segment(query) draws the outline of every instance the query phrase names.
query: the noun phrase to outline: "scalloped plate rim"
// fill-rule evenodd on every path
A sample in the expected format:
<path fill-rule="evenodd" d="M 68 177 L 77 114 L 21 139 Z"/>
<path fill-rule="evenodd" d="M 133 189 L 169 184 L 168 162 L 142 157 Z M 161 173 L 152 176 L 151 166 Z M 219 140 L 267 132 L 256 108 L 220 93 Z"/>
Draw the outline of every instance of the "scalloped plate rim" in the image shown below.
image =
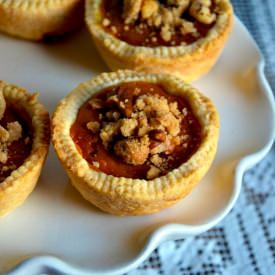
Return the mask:
<path fill-rule="evenodd" d="M 253 45 L 259 57 L 259 61 L 257 65 L 257 73 L 258 81 L 261 86 L 261 90 L 267 98 L 272 115 L 272 128 L 266 144 L 260 149 L 242 158 L 235 167 L 234 184 L 234 189 L 226 207 L 219 212 L 210 222 L 203 224 L 194 226 L 181 224 L 168 224 L 159 228 L 152 233 L 145 245 L 138 255 L 130 262 L 108 270 L 100 270 L 92 269 L 86 270 L 66 262 L 54 256 L 38 256 L 29 258 L 25 260 L 6 273 L 8 275 L 37 274 L 41 272 L 53 272 L 60 274 L 68 274 L 83 275 L 88 273 L 91 274 L 110 274 L 114 275 L 128 272 L 142 263 L 151 253 L 158 246 L 165 241 L 179 239 L 189 236 L 200 234 L 208 230 L 217 224 L 230 212 L 239 196 L 242 184 L 243 174 L 250 168 L 264 158 L 271 148 L 275 138 L 275 103 L 273 93 L 264 73 L 265 62 L 257 44 L 251 36 L 242 22 L 235 16 L 234 20 L 240 25 L 246 33 L 247 37 Z"/>

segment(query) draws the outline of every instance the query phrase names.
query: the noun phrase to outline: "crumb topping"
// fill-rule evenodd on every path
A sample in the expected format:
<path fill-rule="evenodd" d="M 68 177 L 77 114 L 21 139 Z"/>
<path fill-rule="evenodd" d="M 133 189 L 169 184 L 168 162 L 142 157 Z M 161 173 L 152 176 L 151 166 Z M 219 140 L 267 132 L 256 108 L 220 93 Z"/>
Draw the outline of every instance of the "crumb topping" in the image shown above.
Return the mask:
<path fill-rule="evenodd" d="M 9 137 L 8 142 L 11 142 L 16 141 L 21 138 L 22 134 L 22 127 L 18 121 L 14 121 L 16 122 L 11 122 L 7 124 L 8 134 L 9 132 Z"/>
<path fill-rule="evenodd" d="M 118 95 L 110 95 L 105 102 L 112 104 L 110 109 L 105 114 L 106 120 L 100 121 L 102 123 L 91 121 L 87 124 L 87 128 L 93 132 L 99 131 L 99 135 L 105 148 L 114 150 L 115 154 L 128 164 L 137 165 L 143 165 L 148 159 L 148 163 L 152 163 L 161 169 L 164 164 L 164 160 L 158 154 L 163 153 L 168 154 L 173 151 L 174 147 L 180 144 L 180 137 L 178 137 L 180 130 L 180 126 L 183 116 L 179 110 L 176 102 L 169 102 L 164 96 L 145 94 L 136 97 L 136 99 L 131 106 L 127 105 L 129 99 L 119 100 Z M 93 107 L 98 108 L 98 104 L 94 105 L 94 101 L 99 102 L 93 98 L 90 102 Z M 123 112 L 124 116 L 120 117 L 119 113 L 112 108 L 116 108 Z M 148 156 L 156 156 L 152 158 Z"/>
<path fill-rule="evenodd" d="M 119 30 L 128 32 L 131 28 L 135 28 L 135 32 L 139 34 L 144 34 L 145 43 L 154 45 L 160 43 L 162 39 L 167 44 L 172 45 L 176 45 L 180 44 L 184 45 L 186 41 L 194 41 L 205 34 L 204 28 L 209 29 L 216 20 L 219 10 L 218 6 L 214 0 L 168 0 L 164 1 L 152 0 L 123 0 L 123 4 L 119 1 L 112 1 L 119 5 L 123 5 L 122 15 L 120 15 L 122 18 L 123 28 Z M 114 20 L 109 16 L 107 10 L 107 16 L 103 17 L 102 24 L 105 27 L 110 27 L 111 32 L 116 35 L 118 35 L 119 31 L 116 25 L 118 19 Z M 182 36 L 187 39 L 176 39 L 176 36 Z M 149 27 L 150 32 L 147 31 Z"/>
<path fill-rule="evenodd" d="M 114 152 L 126 162 L 126 163 L 136 165 L 140 165 L 144 164 L 147 159 L 150 152 L 149 146 L 150 144 L 149 139 L 147 135 L 144 136 L 140 138 L 130 137 L 126 139 L 119 140 L 115 143 L 114 148 Z"/>
<path fill-rule="evenodd" d="M 5 127 L 0 126 L 0 163 L 4 164 L 7 162 L 8 158 L 8 147 L 12 142 L 16 141 L 21 138 L 22 134 L 22 128 L 18 121 L 14 122 L 12 122 L 7 124 L 7 129 L 3 128 Z"/>
<path fill-rule="evenodd" d="M 125 97 L 125 91 L 122 87 L 119 94 L 109 94 L 105 101 L 98 98 L 93 98 L 89 101 L 89 105 L 95 110 L 100 110 L 101 118 L 97 121 L 92 120 L 87 123 L 87 129 L 94 133 L 98 133 L 103 145 L 105 149 L 111 151 L 124 162 L 131 165 L 148 165 L 147 179 L 151 179 L 157 176 L 168 167 L 168 156 L 171 155 L 176 146 L 184 145 L 184 141 L 188 139 L 188 135 L 181 135 L 181 125 L 186 116 L 185 112 L 180 111 L 177 101 L 169 101 L 163 96 L 156 94 L 139 94 L 139 89 L 136 90 L 137 95 L 133 98 L 129 98 Z"/>
<path fill-rule="evenodd" d="M 161 176 L 178 167 L 190 157 L 197 149 L 201 141 L 201 127 L 188 103 L 183 97 L 170 94 L 161 85 L 139 81 L 123 83 L 109 87 L 92 96 L 80 109 L 75 122 L 71 128 L 71 136 L 81 154 L 93 168 L 110 175 L 121 177 L 151 179 Z"/>
<path fill-rule="evenodd" d="M 16 164 L 21 164 L 21 162 L 24 158 L 24 155 L 28 153 L 31 147 L 31 141 L 29 136 L 23 135 L 23 129 L 22 125 L 19 121 L 12 119 L 13 115 L 10 114 L 11 112 L 7 106 L 4 97 L 0 95 L 0 101 L 1 101 L 0 105 L 3 110 L 1 110 L 0 125 L 0 182 L 12 171 L 19 166 Z M 18 146 L 15 144 L 20 141 L 20 145 Z"/>

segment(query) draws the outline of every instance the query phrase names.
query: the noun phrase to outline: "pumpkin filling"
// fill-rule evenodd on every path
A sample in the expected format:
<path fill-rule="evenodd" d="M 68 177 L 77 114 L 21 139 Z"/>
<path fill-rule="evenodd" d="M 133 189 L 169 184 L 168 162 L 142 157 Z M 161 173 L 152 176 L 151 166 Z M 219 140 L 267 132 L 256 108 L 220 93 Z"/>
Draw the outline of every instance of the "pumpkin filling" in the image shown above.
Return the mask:
<path fill-rule="evenodd" d="M 221 13 L 221 9 L 217 0 L 102 0 L 102 10 L 103 18 L 101 23 L 105 30 L 121 40 L 126 42 L 131 45 L 138 46 L 154 47 L 163 46 L 175 46 L 191 44 L 201 38 L 205 37 L 211 28 L 215 25 L 217 16 Z"/>
<path fill-rule="evenodd" d="M 10 103 L 6 103 L 6 107 L 2 117 L 0 121 L 0 183 L 4 180 L 15 170 L 22 165 L 26 158 L 30 155 L 32 147 L 32 133 L 30 125 L 31 125 L 29 117 L 26 111 L 15 105 Z"/>
<path fill-rule="evenodd" d="M 167 93 L 163 86 L 156 84 L 144 82 L 128 82 L 106 88 L 94 95 L 80 108 L 75 121 L 70 130 L 71 136 L 78 150 L 94 170 L 103 172 L 109 175 L 137 179 L 152 179 L 166 174 L 188 160 L 197 149 L 201 141 L 201 127 L 187 101 L 182 97 Z"/>

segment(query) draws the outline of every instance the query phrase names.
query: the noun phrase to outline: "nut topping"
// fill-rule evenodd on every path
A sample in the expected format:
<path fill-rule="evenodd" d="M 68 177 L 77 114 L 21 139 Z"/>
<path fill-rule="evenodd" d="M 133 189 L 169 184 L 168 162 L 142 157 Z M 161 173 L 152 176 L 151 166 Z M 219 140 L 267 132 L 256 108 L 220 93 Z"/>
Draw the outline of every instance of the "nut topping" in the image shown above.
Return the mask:
<path fill-rule="evenodd" d="M 6 128 L 0 125 L 0 162 L 1 164 L 5 164 L 7 162 L 8 158 L 8 146 L 13 142 L 19 140 L 22 136 L 22 127 L 18 121 L 14 121 L 14 122 L 8 122 Z M 0 90 L 1 109 L 3 110 L 0 110 L 1 116 L 1 120 L 4 115 L 4 113 L 6 108 L 6 104 L 5 100 L 1 91 Z"/>
<path fill-rule="evenodd" d="M 212 0 L 166 0 L 164 3 L 156 0 L 123 0 L 123 17 L 125 26 L 137 23 L 136 29 L 141 32 L 144 27 L 144 23 L 158 30 L 161 37 L 164 41 L 169 42 L 173 40 L 173 36 L 176 30 L 179 30 L 182 35 L 192 34 L 195 38 L 199 36 L 199 32 L 194 23 L 195 20 L 200 23 L 207 25 L 212 24 L 216 19 L 215 9 L 211 10 Z M 104 19 L 102 25 L 107 26 L 109 22 Z M 152 36 L 152 41 L 157 41 L 156 37 Z M 186 18 L 185 14 L 189 14 Z"/>
<path fill-rule="evenodd" d="M 166 139 L 166 135 L 165 131 L 157 129 L 156 130 L 152 130 L 149 134 L 149 136 L 153 139 L 157 141 L 164 142 Z"/>
<path fill-rule="evenodd" d="M 124 162 L 131 165 L 146 165 L 150 166 L 146 177 L 150 179 L 158 175 L 167 168 L 167 155 L 171 155 L 176 146 L 180 146 L 184 138 L 181 134 L 181 125 L 184 115 L 179 110 L 177 101 L 169 101 L 166 97 L 153 93 L 141 93 L 141 89 L 136 88 L 130 91 L 127 85 L 122 84 L 116 88 L 112 88 L 113 93 L 106 95 L 106 99 L 94 98 L 89 101 L 90 106 L 95 110 L 99 110 L 102 117 L 101 121 L 91 121 L 87 123 L 87 128 L 94 133 L 98 133 L 104 147 L 113 152 Z"/>

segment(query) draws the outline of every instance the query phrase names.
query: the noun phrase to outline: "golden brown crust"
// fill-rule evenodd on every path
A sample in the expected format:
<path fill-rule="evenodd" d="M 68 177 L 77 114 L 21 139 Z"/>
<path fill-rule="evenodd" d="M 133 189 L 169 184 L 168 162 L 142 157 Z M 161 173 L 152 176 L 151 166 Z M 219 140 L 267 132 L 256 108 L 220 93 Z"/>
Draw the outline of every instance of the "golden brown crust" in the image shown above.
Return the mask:
<path fill-rule="evenodd" d="M 42 167 L 47 155 L 50 138 L 50 124 L 49 115 L 43 105 L 37 102 L 36 95 L 27 93 L 25 90 L 13 85 L 0 81 L 0 87 L 6 100 L 17 104 L 24 108 L 32 119 L 33 135 L 33 141 L 32 150 L 29 156 L 20 167 L 12 172 L 10 176 L 0 183 L 0 216 L 4 216 L 17 207 L 22 204 L 34 188 L 40 175 Z"/>
<path fill-rule="evenodd" d="M 46 37 L 61 35 L 71 31 L 79 27 L 83 23 L 84 7 L 84 0 L 45 0 L 41 1 L 37 0 L 0 0 L 0 31 L 19 37 L 32 40 L 40 40 Z"/>
<path fill-rule="evenodd" d="M 110 213 L 121 215 L 137 215 L 153 213 L 174 204 L 188 194 L 206 172 L 211 164 L 215 154 L 217 146 L 219 127 L 219 122 L 218 115 L 211 101 L 196 90 L 176 77 L 158 74 L 146 74 L 129 71 L 120 71 L 113 73 L 104 73 L 95 78 L 80 85 L 59 103 L 53 115 L 52 126 L 52 141 L 58 156 L 69 176 L 72 183 L 75 187 L 83 196 L 86 199 L 101 209 Z M 116 177 L 100 172 L 95 171 L 82 156 L 77 149 L 70 135 L 70 129 L 76 118 L 79 108 L 95 93 L 109 86 L 128 81 L 147 81 L 153 83 L 161 83 L 168 92 L 184 96 L 191 106 L 192 110 L 201 123 L 203 139 L 196 153 L 193 154 L 190 159 L 178 168 L 171 171 L 167 175 L 150 180 L 132 179 L 120 177 Z"/>
<path fill-rule="evenodd" d="M 221 0 L 218 2 L 223 11 L 217 18 L 216 24 L 209 32 L 205 38 L 202 38 L 191 44 L 186 46 L 166 47 L 165 46 L 153 48 L 133 46 L 125 42 L 118 39 L 105 31 L 101 24 L 103 18 L 100 10 L 101 0 L 86 0 L 86 22 L 96 45 L 103 58 L 107 64 L 112 70 L 125 69 L 133 69 L 139 72 L 156 73 L 164 73 L 173 74 L 189 82 L 199 78 L 210 70 L 218 59 L 231 30 L 232 27 L 233 15 L 232 7 L 229 0 Z"/>

